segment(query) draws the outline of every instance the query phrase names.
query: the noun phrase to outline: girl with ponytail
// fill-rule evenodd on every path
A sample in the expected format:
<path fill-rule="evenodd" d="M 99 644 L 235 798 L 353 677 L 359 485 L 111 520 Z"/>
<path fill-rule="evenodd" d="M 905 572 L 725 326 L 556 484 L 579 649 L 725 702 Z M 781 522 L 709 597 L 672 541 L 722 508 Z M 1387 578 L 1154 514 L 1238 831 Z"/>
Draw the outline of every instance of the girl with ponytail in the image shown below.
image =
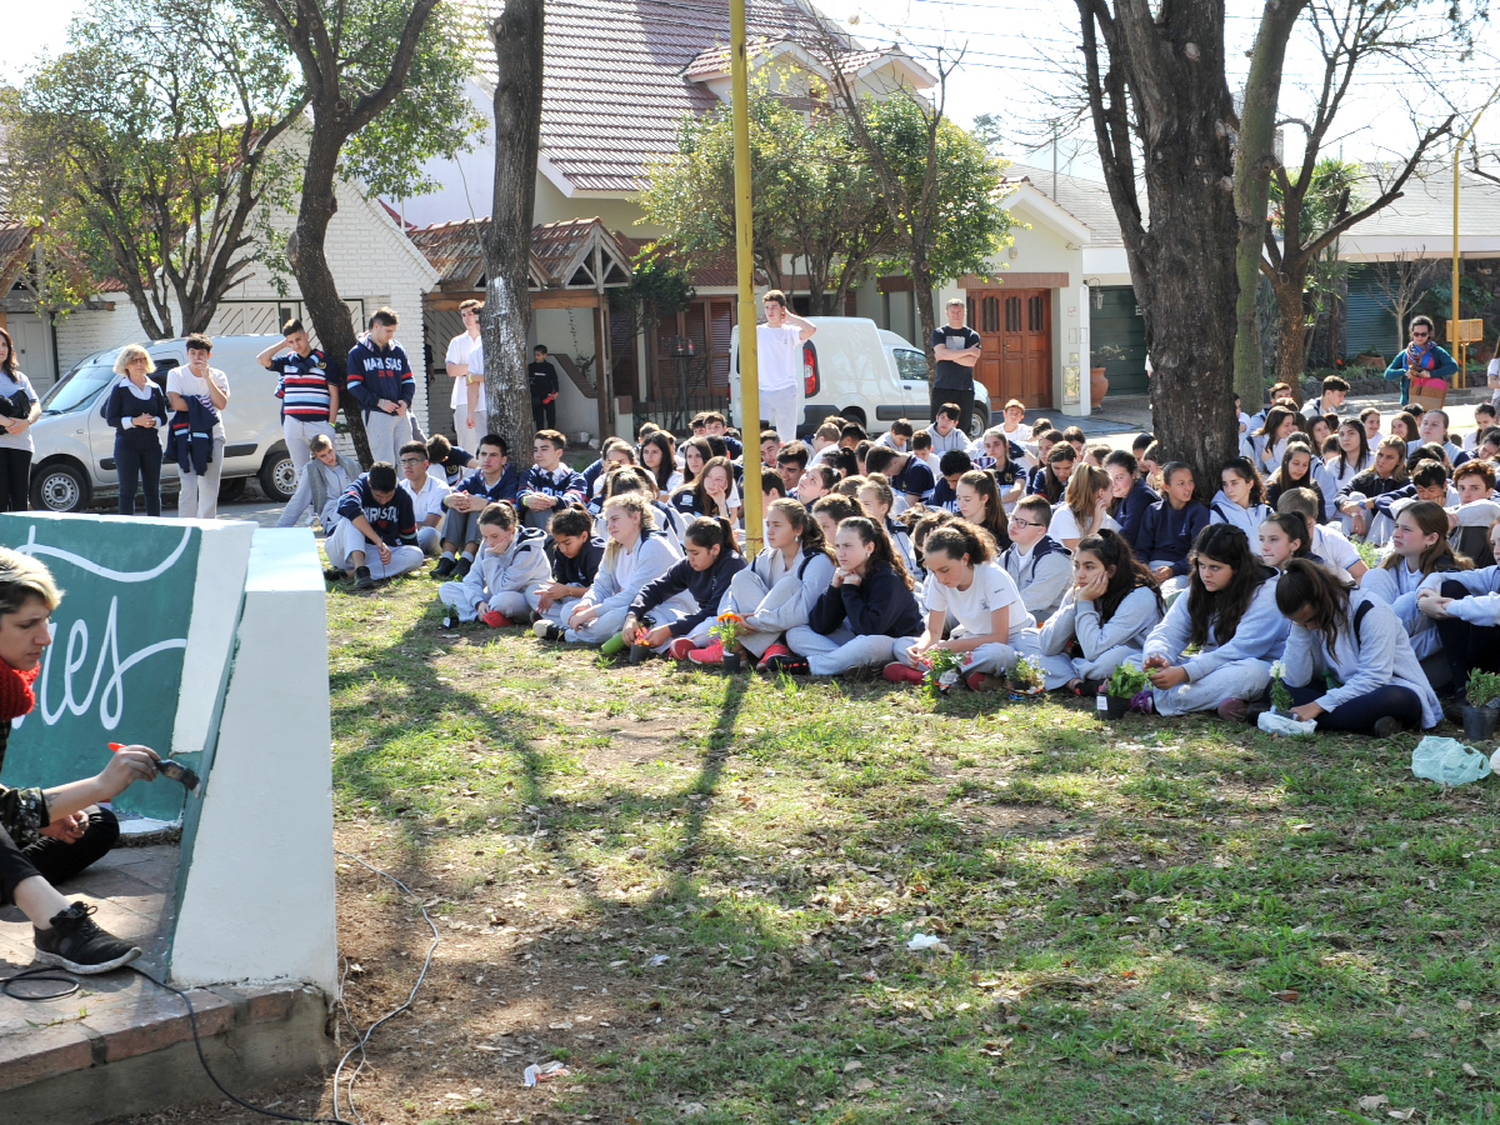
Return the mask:
<path fill-rule="evenodd" d="M 745 618 L 738 643 L 760 663 L 778 655 L 789 655 L 792 649 L 781 641 L 784 632 L 808 624 L 813 606 L 831 584 L 836 560 L 820 525 L 797 499 L 783 498 L 772 502 L 766 516 L 766 547 L 750 565 L 735 574 L 718 612 L 733 612 Z M 701 652 L 690 652 L 689 659 L 696 663 L 716 663 L 722 660 L 723 648 L 716 641 Z"/>
<path fill-rule="evenodd" d="M 644 642 L 654 649 L 681 660 L 706 647 L 718 607 L 728 592 L 734 575 L 747 566 L 736 546 L 734 526 L 726 519 L 701 516 L 690 522 L 684 539 L 685 558 L 673 565 L 667 572 L 641 589 L 631 604 L 620 635 L 626 645 Z M 643 620 L 649 616 L 655 624 L 647 629 Z"/>
<path fill-rule="evenodd" d="M 963 676 L 970 689 L 982 690 L 1008 673 L 1022 655 L 1040 655 L 1034 619 L 1026 609 L 1014 580 L 995 560 L 998 551 L 989 533 L 963 520 L 955 520 L 933 531 L 923 543 L 924 561 L 928 576 L 922 593 L 928 624 L 914 644 L 896 647 L 893 662 L 886 666 L 885 677 L 893 682 L 919 683 L 925 676 L 926 653 L 939 648 L 966 655 Z M 957 620 L 947 640 L 943 638 L 949 616 Z"/>

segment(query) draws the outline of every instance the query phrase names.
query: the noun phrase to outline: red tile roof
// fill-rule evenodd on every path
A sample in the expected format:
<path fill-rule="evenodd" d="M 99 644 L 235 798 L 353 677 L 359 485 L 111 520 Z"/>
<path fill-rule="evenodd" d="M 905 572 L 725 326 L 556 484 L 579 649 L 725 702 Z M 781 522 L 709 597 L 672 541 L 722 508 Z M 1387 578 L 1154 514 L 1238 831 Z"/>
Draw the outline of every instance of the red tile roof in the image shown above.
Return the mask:
<path fill-rule="evenodd" d="M 684 115 L 704 113 L 720 103 L 712 92 L 684 74 L 706 51 L 727 49 L 729 38 L 728 0 L 548 0 L 546 11 L 542 155 L 566 177 L 576 191 L 634 192 L 644 187 L 647 164 L 677 152 L 677 131 Z M 811 43 L 818 30 L 810 14 L 781 0 L 747 0 L 748 35 L 764 43 L 797 37 Z M 481 52 L 481 75 L 492 84 L 496 79 L 494 55 Z M 467 0 L 474 9 L 488 10 L 493 0 Z"/>
<path fill-rule="evenodd" d="M 637 247 L 632 240 L 625 240 L 608 231 L 598 217 L 540 224 L 533 228 L 530 267 L 531 286 L 535 289 L 593 285 L 591 280 L 578 274 L 579 269 L 592 269 L 591 249 L 597 236 L 606 255 L 606 285 L 621 284 L 629 279 L 629 260 Z M 489 219 L 454 221 L 409 229 L 408 235 L 439 274 L 439 288 L 455 292 L 481 289 L 485 272 L 484 240 Z"/>

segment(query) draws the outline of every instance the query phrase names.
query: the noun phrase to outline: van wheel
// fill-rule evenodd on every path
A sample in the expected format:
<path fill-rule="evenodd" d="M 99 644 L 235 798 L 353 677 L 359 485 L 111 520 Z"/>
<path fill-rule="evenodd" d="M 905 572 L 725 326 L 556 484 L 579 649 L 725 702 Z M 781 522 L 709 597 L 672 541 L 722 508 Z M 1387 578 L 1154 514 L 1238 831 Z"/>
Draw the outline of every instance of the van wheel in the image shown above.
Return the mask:
<path fill-rule="evenodd" d="M 971 438 L 979 438 L 990 425 L 989 418 L 982 407 L 976 406 L 972 414 L 969 432 Z"/>
<path fill-rule="evenodd" d="M 284 503 L 288 502 L 296 492 L 297 472 L 289 453 L 283 448 L 274 451 L 267 456 L 258 474 L 258 480 L 262 491 L 270 501 Z"/>
<path fill-rule="evenodd" d="M 863 428 L 867 428 L 867 421 L 865 413 L 862 409 L 855 407 L 850 407 L 840 412 L 847 421 L 856 423 Z"/>
<path fill-rule="evenodd" d="M 81 468 L 66 462 L 59 462 L 42 467 L 33 473 L 31 488 L 31 505 L 37 510 L 59 513 L 68 513 L 81 511 L 89 499 L 89 484 Z"/>
<path fill-rule="evenodd" d="M 246 482 L 245 478 L 241 477 L 221 482 L 218 497 L 218 501 L 227 503 L 238 501 L 244 494 Z"/>

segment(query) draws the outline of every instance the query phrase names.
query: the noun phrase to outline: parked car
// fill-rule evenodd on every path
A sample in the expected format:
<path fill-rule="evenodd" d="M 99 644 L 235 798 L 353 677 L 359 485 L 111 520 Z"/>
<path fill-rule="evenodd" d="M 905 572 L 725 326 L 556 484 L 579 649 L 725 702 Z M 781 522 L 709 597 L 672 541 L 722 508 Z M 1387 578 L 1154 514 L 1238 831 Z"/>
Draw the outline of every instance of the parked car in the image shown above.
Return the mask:
<path fill-rule="evenodd" d="M 858 317 L 810 317 L 819 330 L 803 347 L 804 366 L 803 417 L 798 434 L 810 434 L 827 416 L 838 415 L 858 423 L 871 433 L 885 432 L 891 422 L 904 418 L 918 424 L 932 420 L 926 353 L 896 333 L 878 327 L 872 319 Z M 976 439 L 992 423 L 988 390 L 976 380 L 974 410 L 965 428 Z M 740 420 L 739 327 L 734 328 L 731 339 L 730 384 L 732 419 Z"/>
<path fill-rule="evenodd" d="M 43 414 L 31 430 L 35 446 L 31 484 L 31 504 L 38 511 L 78 512 L 96 499 L 118 493 L 118 478 L 113 457 L 115 430 L 99 415 L 103 398 L 118 377 L 112 370 L 119 348 L 96 353 L 79 362 L 42 396 Z M 221 495 L 232 496 L 253 476 L 269 499 L 287 501 L 295 491 L 296 475 L 282 435 L 279 400 L 275 396 L 278 376 L 257 364 L 254 356 L 280 336 L 245 335 L 215 337 L 211 364 L 227 374 L 232 395 L 223 416 L 226 435 Z M 187 362 L 184 339 L 146 344 L 156 366 L 151 377 L 165 388 L 168 371 Z M 178 485 L 178 466 L 174 462 L 163 465 L 162 488 Z"/>

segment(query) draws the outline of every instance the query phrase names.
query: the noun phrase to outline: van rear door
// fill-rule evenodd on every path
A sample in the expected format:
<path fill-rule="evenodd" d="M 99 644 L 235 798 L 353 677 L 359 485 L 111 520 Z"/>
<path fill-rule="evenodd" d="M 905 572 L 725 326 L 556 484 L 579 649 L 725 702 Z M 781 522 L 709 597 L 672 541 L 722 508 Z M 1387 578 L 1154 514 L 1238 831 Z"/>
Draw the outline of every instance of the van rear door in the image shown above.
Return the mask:
<path fill-rule="evenodd" d="M 901 389 L 902 403 L 906 418 L 914 422 L 931 419 L 931 407 L 926 357 L 922 351 L 909 347 L 895 347 L 890 350 Z"/>

